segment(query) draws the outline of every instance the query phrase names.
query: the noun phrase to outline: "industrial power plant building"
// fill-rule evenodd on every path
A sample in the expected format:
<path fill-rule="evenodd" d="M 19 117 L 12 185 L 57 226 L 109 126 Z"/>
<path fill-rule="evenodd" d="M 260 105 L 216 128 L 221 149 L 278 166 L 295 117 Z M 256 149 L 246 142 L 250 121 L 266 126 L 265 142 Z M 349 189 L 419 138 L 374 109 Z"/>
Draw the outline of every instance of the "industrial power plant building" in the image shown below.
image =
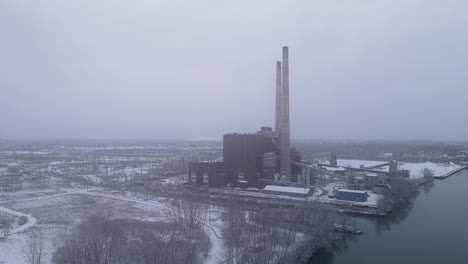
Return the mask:
<path fill-rule="evenodd" d="M 284 182 L 296 182 L 298 171 L 291 168 L 291 161 L 301 162 L 301 155 L 295 149 L 291 149 L 290 144 L 289 92 L 289 49 L 285 46 L 282 51 L 282 61 L 276 62 L 276 94 L 275 117 L 275 130 L 269 127 L 262 127 L 259 132 L 248 134 L 225 134 L 223 137 L 223 161 L 190 162 L 188 170 L 188 182 L 192 184 L 202 185 L 210 187 L 224 187 L 229 185 L 236 186 L 258 186 L 260 180 L 280 180 Z"/>

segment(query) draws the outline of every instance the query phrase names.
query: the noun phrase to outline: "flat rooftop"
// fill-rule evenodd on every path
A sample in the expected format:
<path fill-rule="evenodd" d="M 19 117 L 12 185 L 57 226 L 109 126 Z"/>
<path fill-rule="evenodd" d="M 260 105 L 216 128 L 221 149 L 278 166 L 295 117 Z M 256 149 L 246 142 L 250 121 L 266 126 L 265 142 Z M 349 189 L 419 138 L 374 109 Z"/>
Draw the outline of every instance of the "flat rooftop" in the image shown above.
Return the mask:
<path fill-rule="evenodd" d="M 302 194 L 307 194 L 310 192 L 310 188 L 293 187 L 285 186 L 268 185 L 262 190 L 265 191 L 271 191 L 287 193 Z"/>

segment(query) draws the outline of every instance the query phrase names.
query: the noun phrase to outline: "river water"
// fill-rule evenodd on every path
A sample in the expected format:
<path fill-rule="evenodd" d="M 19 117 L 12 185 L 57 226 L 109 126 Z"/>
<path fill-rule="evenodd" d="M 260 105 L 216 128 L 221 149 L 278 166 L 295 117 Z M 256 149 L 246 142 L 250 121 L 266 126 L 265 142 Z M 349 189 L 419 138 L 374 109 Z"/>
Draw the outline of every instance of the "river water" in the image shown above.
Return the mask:
<path fill-rule="evenodd" d="M 359 216 L 353 217 L 360 229 L 365 233 L 358 236 L 346 235 L 342 246 L 329 254 L 324 254 L 314 258 L 308 263 L 319 264 L 371 264 L 375 263 L 382 264 L 400 264 L 409 263 L 438 264 L 468 264 L 468 171 L 464 170 L 444 180 L 435 180 L 433 184 L 422 186 L 419 193 L 406 204 L 395 208 L 387 217 L 369 217 Z"/>

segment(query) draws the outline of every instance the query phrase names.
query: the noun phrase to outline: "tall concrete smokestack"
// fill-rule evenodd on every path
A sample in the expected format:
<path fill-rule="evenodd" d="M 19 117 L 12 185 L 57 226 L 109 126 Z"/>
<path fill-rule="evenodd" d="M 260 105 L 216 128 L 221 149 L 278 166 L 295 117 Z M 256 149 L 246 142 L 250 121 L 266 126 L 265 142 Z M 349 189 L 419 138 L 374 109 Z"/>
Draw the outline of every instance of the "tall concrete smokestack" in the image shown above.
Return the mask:
<path fill-rule="evenodd" d="M 288 47 L 284 45 L 282 52 L 282 77 L 281 110 L 280 143 L 280 167 L 281 175 L 286 177 L 286 181 L 291 181 L 291 166 L 290 162 L 291 158 L 290 145 L 290 131 L 289 108 L 289 54 Z"/>
<path fill-rule="evenodd" d="M 281 128 L 281 106 L 282 98 L 281 100 L 282 92 L 282 82 L 281 71 L 282 73 L 281 65 L 281 61 L 277 61 L 276 66 L 276 94 L 275 115 L 275 130 L 276 132 L 280 132 Z"/>

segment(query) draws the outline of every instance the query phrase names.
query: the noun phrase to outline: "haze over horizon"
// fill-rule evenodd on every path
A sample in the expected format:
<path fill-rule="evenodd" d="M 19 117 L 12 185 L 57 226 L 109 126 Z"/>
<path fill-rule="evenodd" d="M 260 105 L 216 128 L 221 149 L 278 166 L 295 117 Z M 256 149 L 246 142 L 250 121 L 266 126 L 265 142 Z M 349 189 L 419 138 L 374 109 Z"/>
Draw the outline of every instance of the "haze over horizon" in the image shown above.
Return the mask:
<path fill-rule="evenodd" d="M 255 132 L 262 126 L 274 126 L 275 80 L 275 62 L 281 59 L 281 46 L 288 45 L 290 50 L 290 79 L 291 135 L 292 139 L 371 139 L 468 141 L 468 75 L 468 19 L 466 13 L 468 2 L 456 1 L 414 0 L 336 2 L 332 1 L 231 1 L 227 2 L 210 0 L 191 2 L 177 0 L 165 1 L 44 1 L 0 1 L 0 58 L 0 86 L 2 98 L 0 113 L 4 117 L 0 126 L 0 139 L 51 139 L 55 138 L 104 139 L 220 139 L 225 132 Z"/>

